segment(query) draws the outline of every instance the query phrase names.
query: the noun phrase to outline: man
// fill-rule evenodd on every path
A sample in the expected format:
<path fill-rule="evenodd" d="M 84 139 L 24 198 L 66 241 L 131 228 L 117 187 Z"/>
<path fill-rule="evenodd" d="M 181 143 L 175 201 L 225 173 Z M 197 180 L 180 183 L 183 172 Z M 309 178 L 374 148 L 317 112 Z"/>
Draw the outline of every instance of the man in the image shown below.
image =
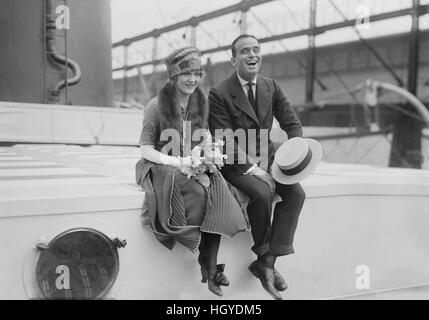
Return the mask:
<path fill-rule="evenodd" d="M 279 300 L 283 298 L 279 292 L 287 289 L 286 281 L 275 268 L 276 257 L 294 253 L 293 240 L 300 212 L 305 199 L 305 194 L 300 184 L 286 185 L 275 182 L 269 174 L 269 170 L 273 161 L 275 150 L 272 142 L 267 139 L 265 143 L 259 140 L 270 133 L 273 122 L 273 115 L 277 119 L 282 129 L 286 131 L 289 139 L 295 137 L 302 137 L 302 130 L 300 121 L 278 85 L 274 80 L 258 75 L 262 61 L 260 44 L 255 36 L 244 34 L 236 38 L 231 45 L 232 56 L 231 61 L 236 70 L 231 76 L 211 89 L 209 96 L 210 113 L 209 118 L 209 124 L 212 135 L 216 136 L 216 130 L 223 129 L 230 129 L 234 132 L 243 128 L 246 134 L 245 144 L 238 142 L 234 142 L 233 163 L 229 160 L 222 169 L 222 173 L 228 182 L 246 194 L 249 198 L 247 209 L 254 242 L 252 249 L 258 258 L 249 266 L 249 270 L 260 280 L 263 288 L 274 298 Z M 283 199 L 275 206 L 273 219 L 271 224 L 272 203 L 274 191 Z M 229 135 L 226 140 L 233 141 L 234 137 Z M 251 138 L 257 136 L 254 143 Z"/>

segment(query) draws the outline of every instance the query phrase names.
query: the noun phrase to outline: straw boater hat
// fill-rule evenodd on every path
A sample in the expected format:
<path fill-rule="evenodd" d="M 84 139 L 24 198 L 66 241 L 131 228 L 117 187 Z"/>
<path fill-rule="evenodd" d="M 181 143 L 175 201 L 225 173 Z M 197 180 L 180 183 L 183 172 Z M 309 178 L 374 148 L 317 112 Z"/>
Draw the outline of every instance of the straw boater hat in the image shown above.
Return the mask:
<path fill-rule="evenodd" d="M 276 152 L 271 170 L 271 174 L 274 180 L 282 184 L 295 184 L 308 177 L 317 167 L 322 157 L 322 148 L 319 142 L 313 139 L 307 138 L 295 137 L 286 141 L 280 146 Z"/>

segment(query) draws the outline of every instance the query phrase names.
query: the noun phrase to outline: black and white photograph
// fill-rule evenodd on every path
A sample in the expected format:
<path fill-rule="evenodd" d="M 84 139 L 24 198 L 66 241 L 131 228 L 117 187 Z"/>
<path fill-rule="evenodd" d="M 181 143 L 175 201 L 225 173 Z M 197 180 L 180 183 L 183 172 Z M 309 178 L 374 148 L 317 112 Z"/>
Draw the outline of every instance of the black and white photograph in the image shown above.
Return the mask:
<path fill-rule="evenodd" d="M 165 301 L 157 311 L 165 319 L 178 319 L 230 317 L 259 318 L 278 305 L 297 300 L 429 300 L 429 0 L 0 0 L 0 252 L 0 300 L 114 300 Z"/>

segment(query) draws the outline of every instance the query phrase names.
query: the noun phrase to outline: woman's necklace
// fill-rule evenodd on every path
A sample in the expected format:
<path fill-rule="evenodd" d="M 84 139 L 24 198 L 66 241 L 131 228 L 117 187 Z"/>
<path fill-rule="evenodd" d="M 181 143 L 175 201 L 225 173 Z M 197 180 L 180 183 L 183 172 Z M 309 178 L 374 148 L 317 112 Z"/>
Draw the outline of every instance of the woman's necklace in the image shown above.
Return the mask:
<path fill-rule="evenodd" d="M 183 115 L 184 114 L 185 114 L 187 110 L 187 102 L 183 101 L 182 101 L 178 103 L 180 104 L 179 105 Z"/>
<path fill-rule="evenodd" d="M 186 149 L 187 133 L 187 128 L 186 124 L 188 116 L 188 109 L 187 102 L 189 101 L 180 101 L 179 104 L 181 110 L 182 128 L 182 144 L 183 148 Z M 183 150 L 184 153 L 186 153 L 185 150 Z"/>

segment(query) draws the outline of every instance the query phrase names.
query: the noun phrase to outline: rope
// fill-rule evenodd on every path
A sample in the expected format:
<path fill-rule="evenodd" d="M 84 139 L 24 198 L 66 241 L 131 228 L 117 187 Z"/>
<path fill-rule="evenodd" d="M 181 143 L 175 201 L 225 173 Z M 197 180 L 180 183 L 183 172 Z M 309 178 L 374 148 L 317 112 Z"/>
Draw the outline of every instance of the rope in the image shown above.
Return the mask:
<path fill-rule="evenodd" d="M 287 48 L 283 41 L 284 40 L 277 40 L 277 41 L 285 51 L 285 52 L 289 54 L 294 61 L 299 65 L 299 67 L 305 71 L 307 70 L 307 67 L 305 66 L 303 62 L 301 62 L 295 54 Z M 260 25 L 261 24 L 271 35 L 272 36 L 274 34 L 265 22 L 260 19 L 253 11 L 249 10 L 249 11 L 254 17 Z M 327 89 L 327 87 L 319 80 L 317 76 L 316 75 L 314 80 L 319 84 L 319 85 L 323 91 Z"/>
<path fill-rule="evenodd" d="M 99 112 L 99 116 L 101 120 L 101 127 L 100 129 L 96 134 L 92 128 L 91 124 L 90 124 L 85 111 L 83 111 L 84 118 L 86 123 L 86 125 L 94 139 L 96 145 L 97 144 L 98 146 L 100 136 L 104 130 L 105 126 L 110 118 L 105 120 L 103 117 L 103 112 L 101 111 Z"/>
<path fill-rule="evenodd" d="M 366 149 L 364 154 L 360 157 L 357 159 L 357 163 L 361 163 L 359 162 L 366 157 L 370 152 L 372 152 L 375 147 L 382 141 L 383 141 L 383 137 L 381 137 L 377 142 L 370 147 Z"/>
<path fill-rule="evenodd" d="M 379 61 L 382 65 L 392 76 L 395 79 L 399 86 L 403 86 L 403 82 L 402 79 L 397 76 L 393 68 L 392 67 L 378 52 L 362 35 L 360 31 L 355 27 L 357 26 L 352 26 L 353 31 L 357 34 L 359 38 L 362 42 L 367 48 Z M 344 14 L 334 2 L 333 0 L 328 0 L 329 2 L 334 8 L 342 17 L 346 22 L 349 19 Z"/>
<path fill-rule="evenodd" d="M 218 40 L 217 42 L 217 38 L 216 40 L 210 32 L 208 32 L 201 24 L 197 26 L 208 36 L 220 47 L 222 46 Z"/>

